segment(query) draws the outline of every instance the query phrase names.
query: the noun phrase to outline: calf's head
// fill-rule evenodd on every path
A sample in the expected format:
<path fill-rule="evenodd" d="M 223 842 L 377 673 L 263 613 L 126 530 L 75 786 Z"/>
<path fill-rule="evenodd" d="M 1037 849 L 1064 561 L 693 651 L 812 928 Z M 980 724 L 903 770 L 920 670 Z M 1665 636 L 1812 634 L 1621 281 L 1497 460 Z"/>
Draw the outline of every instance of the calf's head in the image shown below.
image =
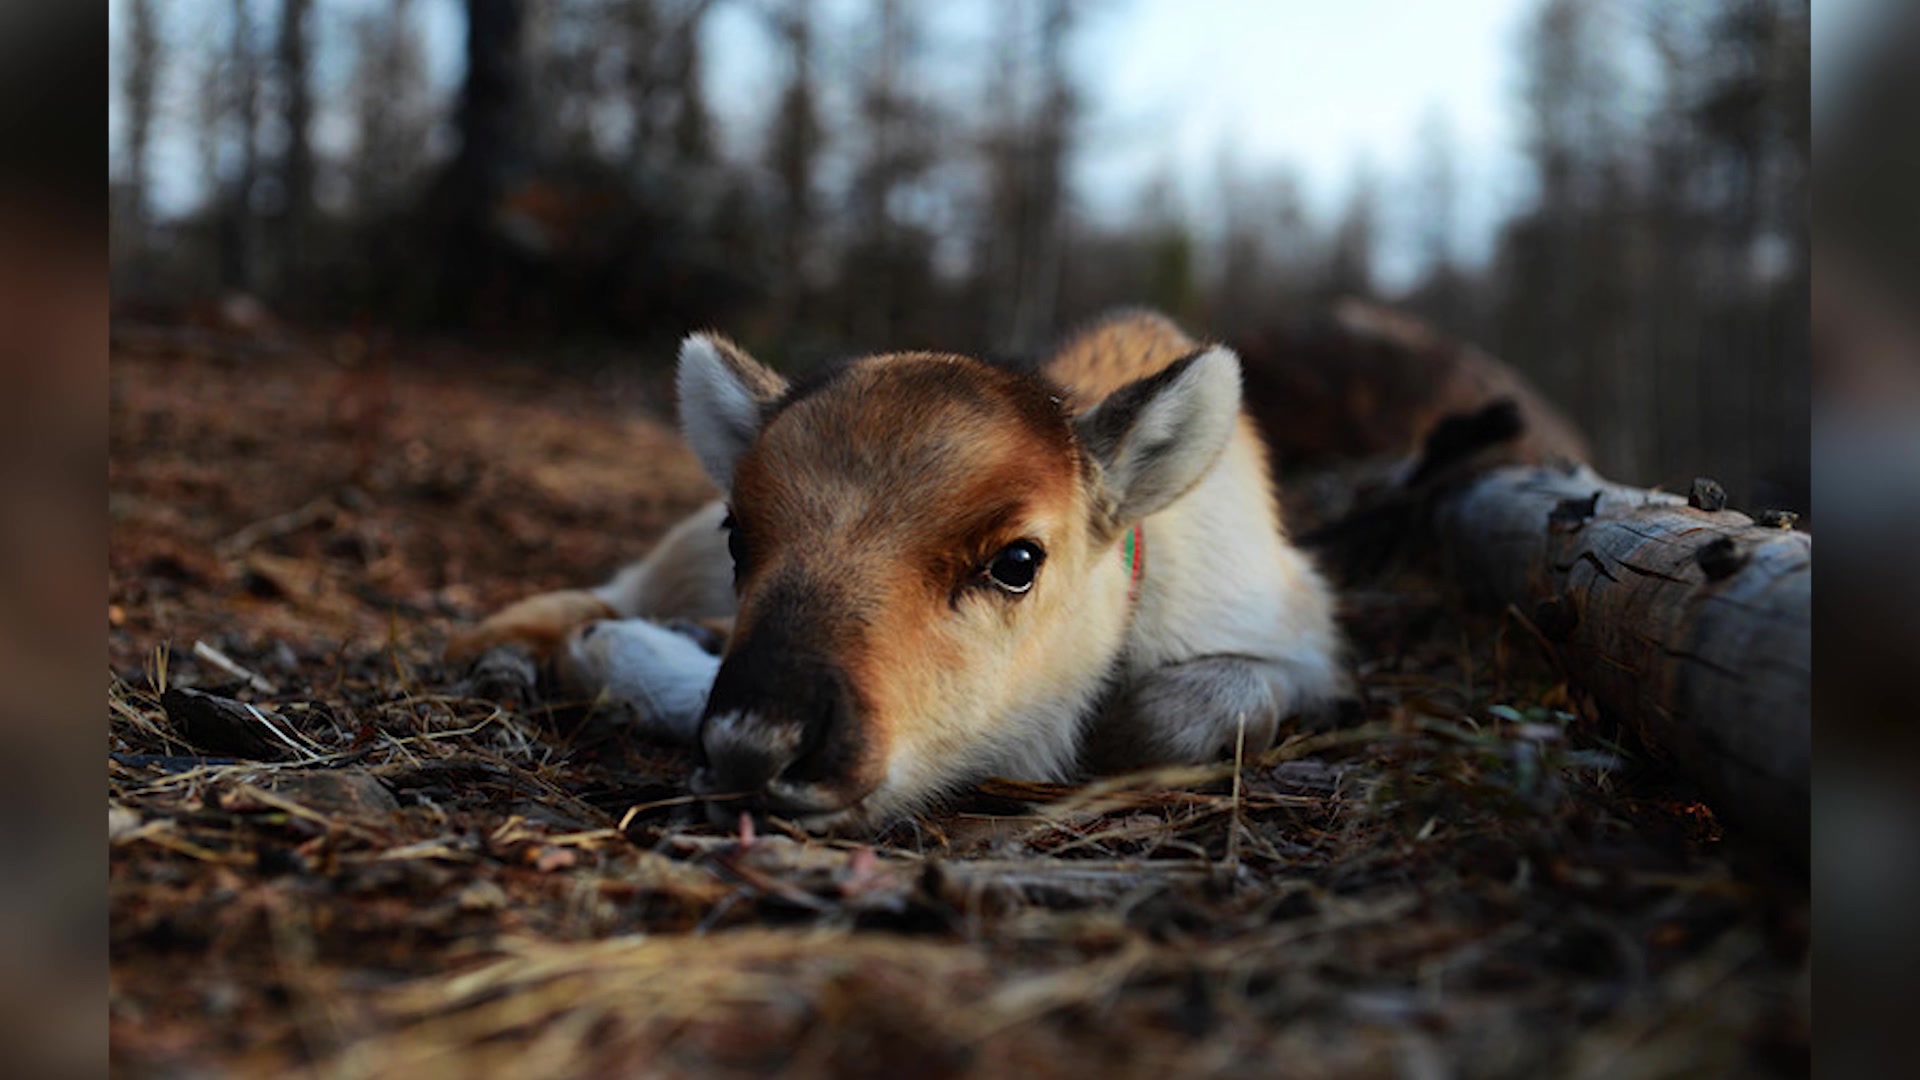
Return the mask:
<path fill-rule="evenodd" d="M 1240 371 L 1226 348 L 1203 349 L 1074 416 L 1061 390 L 1041 379 L 950 354 L 902 353 L 860 359 L 820 382 L 793 387 L 722 338 L 698 334 L 683 343 L 677 377 L 683 431 L 708 472 L 727 492 L 739 614 L 702 721 L 694 786 L 718 819 L 748 808 L 792 816 L 813 827 L 868 827 L 913 810 L 944 791 L 986 775 L 1057 776 L 1071 766 L 1079 723 L 1110 677 L 1127 629 L 1129 569 L 1117 552 L 1123 534 L 1201 481 L 1238 422 Z"/>

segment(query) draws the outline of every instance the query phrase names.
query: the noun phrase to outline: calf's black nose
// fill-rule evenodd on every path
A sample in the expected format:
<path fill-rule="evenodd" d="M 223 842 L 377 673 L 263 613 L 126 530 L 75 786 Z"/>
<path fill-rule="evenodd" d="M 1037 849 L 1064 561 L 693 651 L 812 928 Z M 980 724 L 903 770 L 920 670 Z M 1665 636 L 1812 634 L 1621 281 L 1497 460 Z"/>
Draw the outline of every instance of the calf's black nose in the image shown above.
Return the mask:
<path fill-rule="evenodd" d="M 705 795 L 749 796 L 761 792 L 802 756 L 809 739 L 809 724 L 772 713 L 733 711 L 708 714 L 701 727 L 701 745 L 705 762 L 695 792 Z"/>
<path fill-rule="evenodd" d="M 783 797 L 804 788 L 814 794 L 837 785 L 852 762 L 851 746 L 857 741 L 854 700 L 841 669 L 817 655 L 785 649 L 784 635 L 759 636 L 739 644 L 722 664 L 709 698 L 699 735 L 701 762 L 692 779 L 694 794 L 711 797 L 709 812 L 718 820 L 735 821 L 740 811 L 811 812 L 811 807 L 783 805 Z"/>

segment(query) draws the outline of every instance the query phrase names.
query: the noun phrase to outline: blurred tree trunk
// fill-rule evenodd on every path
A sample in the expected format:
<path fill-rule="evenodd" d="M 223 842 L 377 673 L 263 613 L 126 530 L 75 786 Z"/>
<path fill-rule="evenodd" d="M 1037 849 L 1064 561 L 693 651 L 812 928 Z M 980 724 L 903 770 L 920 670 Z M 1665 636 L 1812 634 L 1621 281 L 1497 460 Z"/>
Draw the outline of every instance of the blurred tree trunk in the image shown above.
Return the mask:
<path fill-rule="evenodd" d="M 700 34 L 713 0 L 691 0 L 679 14 L 670 41 L 672 62 L 670 88 L 675 107 L 672 136 L 676 169 L 697 171 L 713 162 L 714 154 L 712 119 L 705 100 L 702 78 L 703 50 Z"/>
<path fill-rule="evenodd" d="M 626 63 L 623 76 L 627 101 L 632 118 L 626 150 L 626 164 L 630 173 L 637 176 L 652 165 L 659 141 L 658 101 L 661 81 L 656 56 L 659 50 L 660 14 L 653 0 L 625 0 L 619 9 L 623 25 Z"/>
<path fill-rule="evenodd" d="M 301 290 L 306 275 L 313 195 L 314 162 L 310 138 L 313 115 L 308 24 L 311 7 L 310 0 L 282 0 L 277 51 L 287 143 L 279 161 L 278 177 L 282 202 L 278 210 L 276 229 L 280 263 L 279 287 L 285 304 Z"/>
<path fill-rule="evenodd" d="M 123 195 L 118 210 L 121 220 L 118 232 L 124 240 L 126 256 L 137 266 L 142 262 L 148 242 L 150 169 L 149 164 L 158 79 L 163 57 L 157 18 L 152 0 L 131 0 L 129 12 L 128 54 L 123 89 L 127 113 Z"/>
<path fill-rule="evenodd" d="M 1500 239 L 1493 345 L 1530 372 L 1593 433 L 1604 469 L 1642 484 L 1684 484 L 1696 472 L 1718 477 L 1750 505 L 1805 505 L 1807 360 L 1805 155 L 1807 7 L 1803 0 L 1712 0 L 1688 6 L 1645 0 L 1627 12 L 1600 0 L 1543 0 L 1529 22 L 1523 41 L 1526 146 L 1539 195 L 1533 208 L 1507 223 Z M 1623 86 L 1650 90 L 1644 110 L 1623 105 Z M 1634 44 L 1645 45 L 1651 65 L 1624 62 Z"/>
<path fill-rule="evenodd" d="M 355 59 L 352 93 L 356 133 L 355 154 L 348 170 L 357 211 L 367 218 L 384 218 L 416 167 L 430 125 L 423 109 L 425 62 L 413 24 L 414 0 L 391 0 L 385 11 L 358 16 L 354 24 Z"/>
<path fill-rule="evenodd" d="M 988 338 L 996 348 L 1004 348 L 1011 332 L 1017 287 L 1018 252 L 1024 227 L 1022 160 L 1024 145 L 1020 88 L 1024 82 L 1025 0 L 1000 0 L 991 48 L 994 71 L 984 84 L 982 148 L 985 160 L 985 204 L 974 259 L 978 301 Z"/>
<path fill-rule="evenodd" d="M 463 192 L 485 202 L 496 196 L 505 188 L 506 175 L 518 156 L 519 108 L 523 94 L 521 54 L 522 6 L 519 0 L 467 0 L 466 70 L 455 118 L 462 142 L 451 167 L 462 183 Z"/>
<path fill-rule="evenodd" d="M 1017 276 L 1018 284 L 1008 347 L 1023 351 L 1039 348 L 1047 336 L 1056 332 L 1057 308 L 1066 226 L 1066 175 L 1073 146 L 1073 130 L 1078 112 L 1078 100 L 1067 66 L 1066 51 L 1076 16 L 1075 0 L 1049 0 L 1041 15 L 1038 70 L 1039 100 L 1032 138 L 1026 158 L 1026 186 L 1029 208 L 1028 227 Z"/>
<path fill-rule="evenodd" d="M 931 120 L 911 89 L 915 58 L 920 50 L 919 9 L 901 0 L 875 0 L 873 39 L 867 51 L 857 109 L 864 145 L 856 165 L 850 198 L 851 216 L 846 270 L 844 319 L 854 339 L 875 343 L 900 341 L 902 328 L 915 313 L 914 302 L 924 290 L 928 269 L 924 249 L 899 216 L 899 200 L 929 165 L 933 133 L 926 129 Z"/>
<path fill-rule="evenodd" d="M 475 305 L 497 271 L 501 254 L 490 227 L 494 209 L 506 193 L 520 158 L 520 109 L 524 92 L 521 53 L 523 14 L 519 0 L 467 0 L 466 72 L 455 116 L 461 143 L 443 178 L 447 224 L 445 257 L 441 264 L 440 315 L 461 323 L 476 316 Z"/>
<path fill-rule="evenodd" d="M 996 37 L 997 70 L 987 87 L 985 110 L 988 118 L 983 140 L 987 173 L 987 204 L 975 269 L 983 296 L 988 333 L 994 347 L 1020 353 L 1034 350 L 1056 329 L 1065 244 L 1068 165 L 1072 154 L 1080 101 L 1066 63 L 1066 51 L 1079 12 L 1076 0 L 1051 0 L 1039 8 L 1037 25 L 1026 17 L 1036 8 L 1019 0 L 1005 0 Z M 1031 67 L 1024 61 L 1030 50 L 1035 57 Z"/>
<path fill-rule="evenodd" d="M 1597 458 L 1609 471 L 1646 482 L 1647 459 L 1636 437 L 1652 409 L 1647 386 L 1655 372 L 1636 344 L 1627 284 L 1631 276 L 1629 243 L 1635 215 L 1619 92 L 1626 78 L 1621 69 L 1618 24 L 1597 0 L 1545 0 L 1524 29 L 1524 140 L 1538 190 L 1535 206 L 1510 226 L 1502 240 L 1502 292 L 1497 349 L 1538 378 L 1548 395 L 1566 405 L 1595 439 Z"/>
<path fill-rule="evenodd" d="M 626 60 L 622 81 L 632 119 L 625 151 L 628 167 L 635 175 L 660 174 L 675 182 L 699 183 L 683 171 L 709 165 L 714 158 L 713 121 L 706 104 L 702 79 L 704 51 L 700 35 L 714 0 L 621 0 L 618 10 Z"/>
<path fill-rule="evenodd" d="M 231 91 L 225 96 L 230 112 L 225 125 L 231 128 L 236 159 L 232 172 L 220 189 L 218 218 L 220 275 L 227 288 L 250 292 L 255 287 L 253 247 L 254 190 L 258 176 L 257 130 L 258 126 L 259 70 L 251 5 L 247 0 L 231 0 L 230 15 L 232 23 L 226 76 Z"/>
<path fill-rule="evenodd" d="M 812 0 L 795 0 L 774 5 L 768 14 L 787 60 L 788 73 L 775 114 L 768 150 L 769 165 L 780 190 L 775 229 L 778 234 L 778 260 L 774 290 L 775 321 L 783 332 L 792 331 L 810 288 L 809 269 L 819 263 L 817 173 L 824 140 L 815 63 L 815 11 Z"/>

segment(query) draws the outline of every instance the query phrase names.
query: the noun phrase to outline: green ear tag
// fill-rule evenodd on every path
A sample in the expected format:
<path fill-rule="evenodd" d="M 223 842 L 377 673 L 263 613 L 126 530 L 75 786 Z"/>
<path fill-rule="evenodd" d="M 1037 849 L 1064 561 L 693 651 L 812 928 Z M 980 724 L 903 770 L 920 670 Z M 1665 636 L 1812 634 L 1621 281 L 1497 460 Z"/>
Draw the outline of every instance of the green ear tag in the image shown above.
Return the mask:
<path fill-rule="evenodd" d="M 1137 601 L 1144 572 L 1144 538 L 1141 525 L 1136 524 L 1124 539 L 1122 550 L 1123 556 L 1129 568 L 1129 602 Z"/>

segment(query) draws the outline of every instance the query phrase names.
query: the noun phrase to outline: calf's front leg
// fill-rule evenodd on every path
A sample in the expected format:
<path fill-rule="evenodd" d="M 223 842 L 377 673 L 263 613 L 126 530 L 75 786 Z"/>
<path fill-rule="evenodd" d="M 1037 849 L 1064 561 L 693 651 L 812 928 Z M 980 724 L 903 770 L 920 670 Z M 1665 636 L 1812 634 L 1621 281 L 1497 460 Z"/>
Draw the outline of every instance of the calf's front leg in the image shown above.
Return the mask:
<path fill-rule="evenodd" d="M 1087 734 L 1081 760 L 1093 772 L 1110 773 L 1157 765 L 1198 763 L 1233 758 L 1238 745 L 1248 757 L 1274 744 L 1280 724 L 1291 706 L 1286 677 L 1278 664 L 1240 655 L 1208 655 L 1155 668 L 1126 686 Z"/>
<path fill-rule="evenodd" d="M 580 628 L 600 620 L 637 618 L 684 619 L 705 622 L 730 619 L 734 609 L 731 560 L 720 524 L 726 513 L 725 505 L 715 502 L 701 508 L 670 530 L 646 558 L 623 569 L 610 581 L 594 589 L 571 589 L 535 595 L 514 603 L 476 625 L 452 632 L 445 654 L 452 663 L 468 663 L 490 649 L 505 646 L 521 649 L 542 665 L 556 658 Z"/>
<path fill-rule="evenodd" d="M 564 690 L 579 697 L 598 700 L 630 708 L 639 731 L 676 743 L 693 743 L 720 661 L 687 635 L 645 619 L 610 619 L 590 623 L 575 630 L 553 658 L 555 675 Z"/>

